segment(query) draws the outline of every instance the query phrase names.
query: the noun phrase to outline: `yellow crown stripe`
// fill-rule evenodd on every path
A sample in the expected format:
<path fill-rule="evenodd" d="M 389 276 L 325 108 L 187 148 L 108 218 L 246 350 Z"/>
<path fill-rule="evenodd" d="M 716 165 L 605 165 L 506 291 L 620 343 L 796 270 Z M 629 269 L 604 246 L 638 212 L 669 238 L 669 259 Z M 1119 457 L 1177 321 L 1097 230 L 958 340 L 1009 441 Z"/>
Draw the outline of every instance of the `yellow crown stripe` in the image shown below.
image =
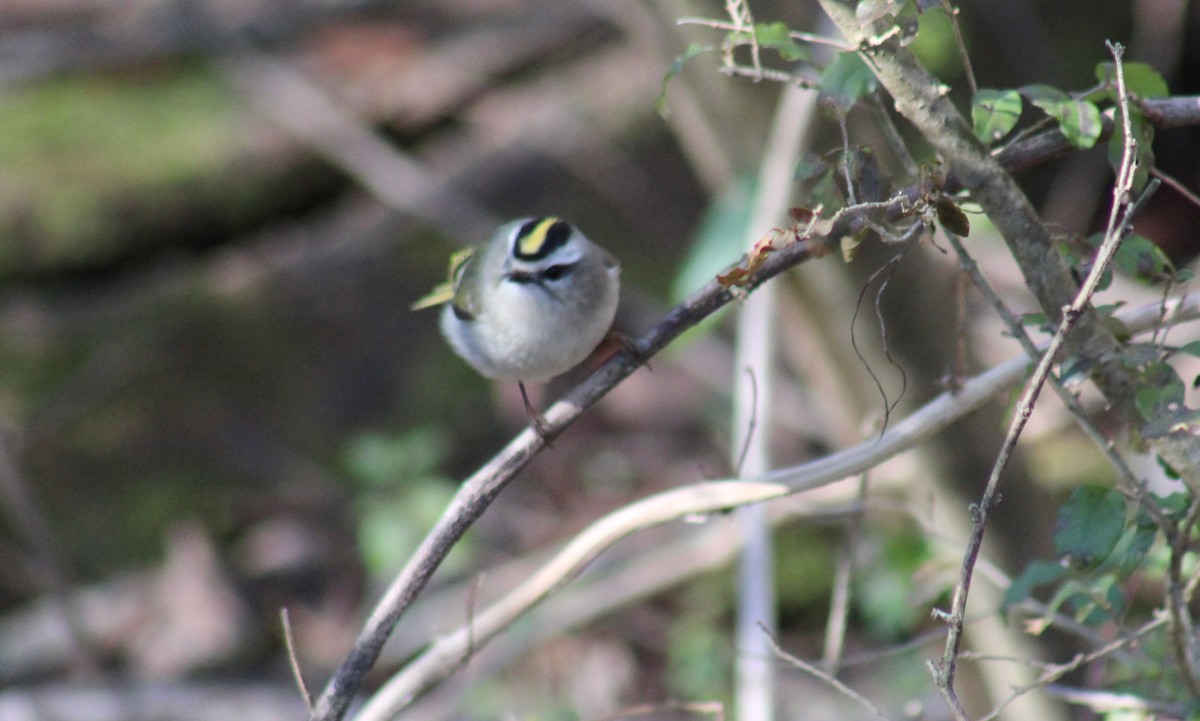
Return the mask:
<path fill-rule="evenodd" d="M 547 233 L 552 226 L 561 220 L 556 217 L 547 217 L 542 219 L 527 232 L 517 240 L 517 256 L 529 258 L 540 256 L 544 245 L 547 239 Z"/>

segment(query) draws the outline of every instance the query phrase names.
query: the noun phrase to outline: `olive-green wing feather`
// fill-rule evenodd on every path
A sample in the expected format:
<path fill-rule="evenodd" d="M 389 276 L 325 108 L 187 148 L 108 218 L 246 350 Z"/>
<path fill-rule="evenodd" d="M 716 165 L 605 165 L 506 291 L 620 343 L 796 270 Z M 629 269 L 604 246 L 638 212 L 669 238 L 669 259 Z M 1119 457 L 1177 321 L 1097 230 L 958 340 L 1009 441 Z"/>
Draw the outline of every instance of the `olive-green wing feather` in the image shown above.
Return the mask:
<path fill-rule="evenodd" d="M 413 303 L 409 308 L 414 311 L 420 310 L 456 301 L 457 286 L 462 274 L 474 250 L 472 247 L 453 253 L 450 259 L 448 280 L 435 286 L 430 292 Z"/>

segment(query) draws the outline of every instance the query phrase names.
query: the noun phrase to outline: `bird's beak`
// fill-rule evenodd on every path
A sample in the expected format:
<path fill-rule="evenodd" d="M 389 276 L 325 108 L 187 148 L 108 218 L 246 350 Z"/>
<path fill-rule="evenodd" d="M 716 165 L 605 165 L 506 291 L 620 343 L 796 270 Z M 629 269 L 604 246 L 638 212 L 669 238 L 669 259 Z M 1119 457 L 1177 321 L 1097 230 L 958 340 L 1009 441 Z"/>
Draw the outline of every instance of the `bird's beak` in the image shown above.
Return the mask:
<path fill-rule="evenodd" d="M 537 282 L 537 278 L 535 275 L 525 271 L 517 270 L 508 270 L 505 275 L 507 279 L 513 282 L 522 284 L 529 283 L 533 283 Z"/>

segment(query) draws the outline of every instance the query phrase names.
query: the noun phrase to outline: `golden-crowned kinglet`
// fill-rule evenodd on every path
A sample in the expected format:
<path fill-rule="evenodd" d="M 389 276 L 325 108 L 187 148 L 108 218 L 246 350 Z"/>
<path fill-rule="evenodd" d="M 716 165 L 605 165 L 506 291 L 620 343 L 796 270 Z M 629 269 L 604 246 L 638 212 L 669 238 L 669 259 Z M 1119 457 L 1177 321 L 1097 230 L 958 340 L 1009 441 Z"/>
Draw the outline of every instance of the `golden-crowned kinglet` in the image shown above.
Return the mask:
<path fill-rule="evenodd" d="M 484 245 L 456 256 L 451 263 L 451 281 L 416 303 L 414 309 L 448 302 L 441 315 L 441 330 L 457 354 L 487 378 L 520 382 L 523 398 L 540 433 L 540 424 L 528 401 L 523 382 L 544 382 L 580 364 L 599 344 L 611 327 L 617 305 L 619 286 L 619 263 L 612 255 L 586 238 L 576 227 L 556 217 L 520 219 L 501 226 Z"/>

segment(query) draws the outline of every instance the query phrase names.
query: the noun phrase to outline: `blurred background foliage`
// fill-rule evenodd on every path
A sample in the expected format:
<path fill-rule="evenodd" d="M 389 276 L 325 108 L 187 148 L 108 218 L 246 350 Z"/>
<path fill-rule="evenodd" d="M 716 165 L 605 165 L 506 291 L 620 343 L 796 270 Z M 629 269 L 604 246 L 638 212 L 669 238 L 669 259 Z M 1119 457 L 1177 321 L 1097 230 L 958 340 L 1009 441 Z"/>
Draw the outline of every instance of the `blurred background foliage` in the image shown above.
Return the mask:
<path fill-rule="evenodd" d="M 452 249 L 482 240 L 495 220 L 527 215 L 564 215 L 621 258 L 624 296 L 618 327 L 631 334 L 738 257 L 751 183 L 779 87 L 722 76 L 712 56 L 691 59 L 666 89 L 669 119 L 654 113 L 665 75 L 690 42 L 715 42 L 705 28 L 676 26 L 680 16 L 723 16 L 720 2 L 381 0 L 4 0 L 0 5 L 0 402 L 7 511 L 0 528 L 0 681 L 50 689 L 67 679 L 233 679 L 218 694 L 261 683 L 285 714 L 297 715 L 277 622 L 278 608 L 290 607 L 302 666 L 322 679 L 352 641 L 360 615 L 435 519 L 457 483 L 525 423 L 517 389 L 488 384 L 452 355 L 436 332 L 436 313 L 410 313 L 407 306 L 441 278 Z M 436 579 L 437 591 L 470 582 L 481 570 L 539 556 L 604 512 L 659 489 L 728 475 L 729 330 L 719 321 L 637 374 L 573 427 L 487 513 Z M 595 718 L 631 704 L 672 698 L 729 699 L 730 574 L 721 569 L 496 664 L 501 671 L 463 698 L 429 707 L 457 717 Z M 1082 91 L 1112 38 L 1163 73 L 1175 95 L 1200 92 L 1200 13 L 1181 0 L 1046 0 L 962 0 L 960 22 L 981 87 L 1011 88 L 1034 81 Z M 790 277 L 780 333 L 786 383 L 775 453 L 782 465 L 866 438 L 879 419 L 881 402 L 863 369 L 874 368 L 894 399 L 900 385 L 869 318 L 857 329 L 867 359 L 853 359 L 848 342 L 856 295 L 890 252 L 867 247 L 849 267 L 830 256 Z M 927 609 L 945 601 L 953 566 L 904 514 L 880 513 L 859 536 L 850 652 L 868 651 L 937 632 Z M 1073 427 L 1050 416 L 1033 429 L 993 523 L 995 560 L 1013 576 L 1032 558 L 1051 558 L 1054 511 L 1076 483 L 1111 480 Z M 900 266 L 880 304 L 892 354 L 909 377 L 903 410 L 940 391 L 954 359 L 953 262 L 927 247 Z M 803 658 L 819 655 L 842 523 L 787 525 L 778 535 L 783 644 Z M 999 442 L 1005 398 L 940 435 L 921 457 L 880 471 L 886 478 L 944 477 L 974 497 Z M 1111 179 L 1099 149 L 1022 174 L 1022 182 L 1051 221 L 1080 234 L 1094 228 Z M 336 135 L 319 104 L 287 88 L 298 81 L 419 168 L 385 198 L 321 141 Z M 932 647 L 914 643 L 863 671 L 859 681 L 897 703 L 936 705 L 923 664 Z M 1200 210 L 1163 190 L 1137 224 L 1181 266 L 1196 255 Z M 948 19 L 939 11 L 923 14 L 915 51 L 965 105 L 969 98 Z M 1181 128 L 1156 138 L 1159 163 L 1194 191 L 1200 188 L 1200 134 Z M 971 370 L 1012 353 L 977 297 L 970 304 Z M 989 272 L 1020 299 L 1020 282 L 983 224 L 971 239 Z M 756 17 L 815 31 L 816 3 L 754 2 Z M 443 618 L 418 614 L 399 631 L 409 651 L 464 613 L 464 605 L 442 602 Z M 78 618 L 83 644 L 41 630 L 54 597 Z M 811 145 L 816 154 L 841 146 L 838 126 L 823 115 Z M 849 122 L 858 144 L 877 145 L 867 113 Z M 917 483 L 893 492 L 896 503 L 923 503 Z M 625 558 L 657 543 L 651 534 L 624 542 Z M 543 405 L 570 384 L 567 378 L 539 395 Z M 824 718 L 824 700 L 806 705 L 807 718 Z M 787 698 L 812 681 L 796 674 Z M 171 574 L 207 581 L 202 592 Z"/>

